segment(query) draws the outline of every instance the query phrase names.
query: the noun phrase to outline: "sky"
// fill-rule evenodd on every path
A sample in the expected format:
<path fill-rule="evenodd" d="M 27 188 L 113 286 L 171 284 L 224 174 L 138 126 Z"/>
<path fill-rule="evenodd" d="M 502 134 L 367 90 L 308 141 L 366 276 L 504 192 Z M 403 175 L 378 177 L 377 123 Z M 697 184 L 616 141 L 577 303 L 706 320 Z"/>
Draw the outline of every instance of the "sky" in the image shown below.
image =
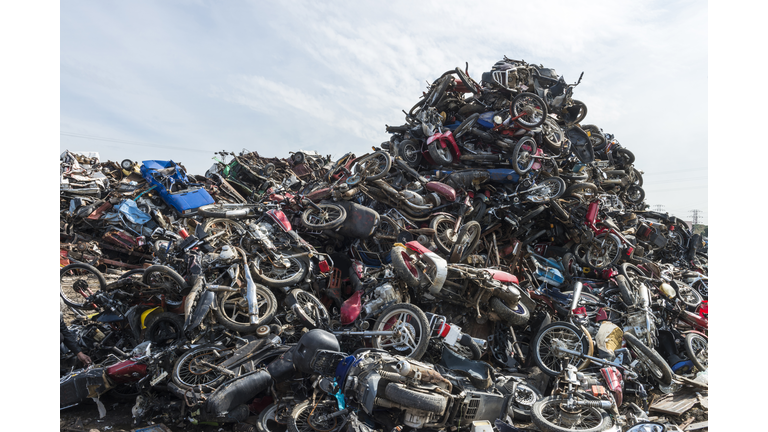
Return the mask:
<path fill-rule="evenodd" d="M 707 3 L 698 1 L 593 1 L 588 6 L 572 1 L 532 2 L 485 1 L 477 4 L 460 2 L 333 2 L 333 6 L 318 2 L 230 1 L 164 1 L 98 2 L 74 0 L 60 4 L 60 151 L 98 151 L 103 161 L 174 159 L 194 174 L 203 174 L 213 163 L 214 151 L 257 151 L 264 156 L 284 157 L 300 149 L 336 156 L 351 151 L 360 154 L 389 139 L 384 125 L 401 125 L 407 112 L 430 83 L 445 71 L 468 64 L 470 76 L 477 79 L 505 56 L 553 68 L 570 83 L 585 74 L 573 97 L 587 104 L 588 114 L 583 124 L 594 124 L 611 133 L 636 156 L 635 166 L 643 172 L 646 202 L 689 221 L 692 209 L 702 210 L 702 223 L 707 223 L 708 202 L 707 65 Z"/>

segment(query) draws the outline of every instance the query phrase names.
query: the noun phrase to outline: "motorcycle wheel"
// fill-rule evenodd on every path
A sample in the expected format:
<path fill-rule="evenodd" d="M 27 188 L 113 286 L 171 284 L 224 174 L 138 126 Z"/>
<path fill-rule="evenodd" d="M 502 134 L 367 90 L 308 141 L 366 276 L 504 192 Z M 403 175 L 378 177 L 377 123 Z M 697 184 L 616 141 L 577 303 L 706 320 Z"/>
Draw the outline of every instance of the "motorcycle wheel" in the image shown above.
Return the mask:
<path fill-rule="evenodd" d="M 464 334 L 458 342 L 454 345 L 444 344 L 444 347 L 459 356 L 471 360 L 481 360 L 482 352 L 479 346 L 472 340 L 471 336 Z"/>
<path fill-rule="evenodd" d="M 453 132 L 453 135 L 456 140 L 472 129 L 476 123 L 481 113 L 475 113 L 466 118 Z"/>
<path fill-rule="evenodd" d="M 457 238 L 457 233 L 453 230 L 457 220 L 450 216 L 444 215 L 439 215 L 432 219 L 429 227 L 435 230 L 435 243 L 440 252 L 445 255 L 449 255 L 452 247 Z"/>
<path fill-rule="evenodd" d="M 152 342 L 153 346 L 160 347 L 166 347 L 177 341 L 179 341 L 184 337 L 183 332 L 184 323 L 182 317 L 177 314 L 170 312 L 165 312 L 155 315 L 150 314 L 148 322 L 144 322 L 147 328 L 144 336 L 144 340 Z"/>
<path fill-rule="evenodd" d="M 533 349 L 534 358 L 536 365 L 540 368 L 543 373 L 553 377 L 559 375 L 562 371 L 562 359 L 568 355 L 559 354 L 554 352 L 553 348 L 556 343 L 563 342 L 567 348 L 588 355 L 592 355 L 589 351 L 590 342 L 587 338 L 590 336 L 584 334 L 580 329 L 572 324 L 565 322 L 554 322 L 542 328 L 539 332 L 531 345 Z M 569 364 L 579 367 L 586 361 L 577 357 L 569 358 Z"/>
<path fill-rule="evenodd" d="M 621 298 L 625 305 L 629 308 L 635 305 L 636 302 L 634 293 L 629 284 L 625 276 L 621 275 L 616 275 L 615 280 L 618 286 Z"/>
<path fill-rule="evenodd" d="M 457 234 L 457 240 L 452 246 L 448 261 L 451 263 L 459 263 L 465 261 L 474 250 L 476 249 L 480 239 L 482 228 L 479 222 L 475 221 L 471 221 L 461 226 Z"/>
<path fill-rule="evenodd" d="M 234 220 L 225 218 L 218 218 L 207 221 L 204 226 L 204 230 L 210 237 L 223 231 L 224 234 L 212 240 L 208 241 L 209 245 L 216 248 L 228 243 L 237 244 L 236 240 L 238 240 L 246 234 L 247 230 L 244 225 Z"/>
<path fill-rule="evenodd" d="M 582 203 L 588 203 L 595 198 L 598 192 L 597 186 L 591 183 L 577 183 L 573 184 L 566 189 L 563 196 L 569 197 L 570 196 L 578 198 Z"/>
<path fill-rule="evenodd" d="M 392 164 L 392 160 L 389 155 L 382 151 L 377 151 L 357 163 L 354 170 L 356 173 L 360 172 L 365 174 L 365 178 L 368 182 L 382 178 L 390 171 Z"/>
<path fill-rule="evenodd" d="M 547 149 L 556 154 L 560 154 L 565 138 L 565 134 L 561 127 L 558 125 L 556 120 L 548 116 L 541 125 L 543 137 L 542 143 Z"/>
<path fill-rule="evenodd" d="M 533 93 L 524 92 L 517 95 L 512 101 L 510 106 L 510 110 L 512 117 L 521 116 L 515 122 L 526 128 L 532 128 L 540 126 L 544 122 L 547 117 L 547 107 L 543 100 Z"/>
<path fill-rule="evenodd" d="M 407 407 L 411 407 L 415 409 L 438 414 L 443 414 L 447 405 L 447 398 L 441 394 L 421 389 L 407 387 L 405 384 L 395 383 L 389 383 L 385 388 L 385 394 L 386 398 Z"/>
<path fill-rule="evenodd" d="M 574 123 L 579 124 L 586 116 L 588 111 L 586 104 L 578 100 L 572 100 L 571 106 L 567 108 L 566 114 L 562 116 L 565 123 L 574 124 Z M 573 112 L 577 112 L 577 114 L 571 119 L 569 114 Z"/>
<path fill-rule="evenodd" d="M 277 310 L 277 301 L 273 293 L 267 288 L 257 284 L 256 291 L 256 297 L 259 320 L 257 324 L 250 324 L 250 317 L 248 313 L 248 306 L 246 298 L 240 292 L 219 292 L 216 296 L 216 309 L 213 310 L 216 321 L 228 329 L 243 333 L 254 333 L 259 326 L 267 324 L 271 322 Z"/>
<path fill-rule="evenodd" d="M 531 408 L 531 419 L 533 424 L 537 426 L 539 430 L 546 432 L 572 432 L 576 431 L 581 432 L 598 432 L 606 430 L 612 426 L 612 421 L 610 416 L 607 411 L 594 407 L 580 407 L 576 413 L 563 408 L 567 402 L 567 398 L 555 396 L 548 396 L 534 403 Z"/>
<path fill-rule="evenodd" d="M 334 229 L 342 225 L 342 224 L 346 218 L 346 211 L 342 206 L 331 204 L 316 204 L 321 209 L 319 210 L 313 207 L 307 208 L 302 214 L 302 221 L 303 225 L 310 229 L 317 230 L 323 230 Z"/>
<path fill-rule="evenodd" d="M 526 196 L 529 201 L 539 202 L 546 201 L 558 198 L 563 195 L 566 189 L 565 181 L 559 177 L 548 177 L 537 184 L 544 187 Z"/>
<path fill-rule="evenodd" d="M 377 254 L 381 258 L 383 258 L 390 253 L 399 232 L 399 227 L 391 217 L 385 215 L 381 215 L 379 224 L 372 235 L 366 238 L 361 241 L 364 249 L 368 252 Z"/>
<path fill-rule="evenodd" d="M 638 170 L 633 167 L 632 170 L 632 178 L 634 179 L 633 184 L 639 187 L 642 187 L 643 183 L 643 179 L 642 175 Z"/>
<path fill-rule="evenodd" d="M 422 157 L 422 153 L 419 145 L 415 142 L 411 140 L 402 140 L 396 147 L 397 151 L 397 155 L 401 157 L 406 163 L 410 167 L 415 169 L 419 167 Z"/>
<path fill-rule="evenodd" d="M 618 165 L 628 165 L 634 163 L 635 159 L 635 155 L 629 150 L 624 148 L 620 148 L 616 150 L 616 157 Z"/>
<path fill-rule="evenodd" d="M 596 236 L 592 243 L 587 246 L 587 253 L 586 257 L 588 265 L 598 270 L 602 270 L 614 266 L 619 260 L 621 256 L 622 246 L 621 240 L 616 236 L 606 232 Z"/>
<path fill-rule="evenodd" d="M 258 432 L 287 432 L 287 423 L 280 423 L 279 418 L 279 408 L 277 404 L 273 403 L 263 409 L 259 415 L 257 426 Z"/>
<path fill-rule="evenodd" d="M 585 125 L 580 127 L 589 135 L 589 139 L 594 150 L 599 151 L 603 150 L 607 146 L 607 141 L 604 135 L 600 130 L 600 128 L 594 125 Z"/>
<path fill-rule="evenodd" d="M 410 287 L 415 288 L 419 286 L 422 274 L 421 270 L 412 263 L 407 248 L 399 246 L 394 246 L 391 251 L 390 254 L 391 263 L 395 274 L 400 278 Z"/>
<path fill-rule="evenodd" d="M 224 361 L 228 356 L 221 356 L 217 353 L 226 349 L 220 346 L 204 345 L 190 350 L 184 353 L 178 358 L 173 367 L 172 374 L 172 382 L 183 390 L 190 390 L 196 388 L 206 389 L 215 388 L 219 385 L 226 379 L 226 375 L 215 369 L 200 363 L 204 361 L 213 364 L 218 364 Z"/>
<path fill-rule="evenodd" d="M 278 266 L 269 260 L 265 261 L 259 256 L 256 256 L 251 264 L 251 271 L 253 276 L 267 286 L 274 288 L 280 288 L 294 285 L 303 279 L 307 272 L 307 266 L 303 261 L 297 258 L 288 258 L 289 266 L 287 267 Z M 254 271 L 253 267 L 260 270 L 260 272 Z"/>
<path fill-rule="evenodd" d="M 524 382 L 517 383 L 511 382 L 507 382 L 501 389 L 502 393 L 509 394 L 514 390 L 514 394 L 512 403 L 510 409 L 513 418 L 519 420 L 526 422 L 531 422 L 531 409 L 533 404 L 544 397 L 539 390 L 532 386 Z"/>
<path fill-rule="evenodd" d="M 535 141 L 529 137 L 524 137 L 518 141 L 513 150 L 512 155 L 512 164 L 513 168 L 519 175 L 523 175 L 529 171 L 536 160 L 532 156 L 536 153 L 538 148 Z M 523 149 L 523 146 L 528 146 L 530 149 Z"/>
<path fill-rule="evenodd" d="M 644 190 L 640 187 L 636 185 L 629 185 L 626 190 L 625 195 L 626 198 L 630 203 L 635 204 L 641 203 L 645 199 L 645 194 Z"/>
<path fill-rule="evenodd" d="M 428 145 L 428 150 L 429 154 L 436 164 L 442 166 L 449 165 L 453 163 L 453 156 L 450 152 L 448 148 L 442 148 L 436 140 Z"/>
<path fill-rule="evenodd" d="M 287 430 L 290 432 L 335 432 L 340 430 L 342 426 L 346 423 L 341 416 L 334 417 L 324 420 L 320 420 L 321 416 L 332 414 L 338 411 L 338 407 L 335 400 L 329 400 L 321 401 L 313 405 L 307 400 L 295 406 L 288 421 Z"/>
<path fill-rule="evenodd" d="M 187 286 L 186 282 L 176 271 L 169 267 L 162 265 L 154 265 L 145 269 L 142 279 L 144 284 L 149 285 L 150 289 L 160 289 L 165 293 L 166 301 L 178 307 L 183 301 L 183 296 L 187 294 L 191 288 Z"/>
<path fill-rule="evenodd" d="M 647 346 L 634 335 L 630 333 L 624 333 L 624 339 L 632 352 L 638 358 L 645 368 L 654 379 L 663 385 L 667 386 L 671 384 L 673 379 L 673 372 L 668 364 L 656 350 Z"/>
<path fill-rule="evenodd" d="M 694 310 L 701 304 L 703 299 L 700 293 L 695 289 L 691 286 L 679 280 L 674 280 L 677 292 L 677 296 L 684 305 L 690 310 Z"/>
<path fill-rule="evenodd" d="M 685 338 L 685 350 L 689 358 L 700 372 L 708 369 L 708 339 L 700 334 L 694 333 L 688 333 Z"/>
<path fill-rule="evenodd" d="M 377 349 L 383 349 L 394 355 L 399 355 L 417 360 L 423 356 L 427 349 L 430 337 L 430 330 L 429 323 L 423 311 L 415 305 L 404 303 L 392 305 L 383 311 L 376 321 L 373 328 L 374 331 L 385 331 L 396 328 L 401 332 L 400 336 L 393 335 L 389 336 L 373 336 L 372 341 L 372 346 Z"/>
<path fill-rule="evenodd" d="M 492 297 L 489 302 L 491 309 L 498 314 L 500 318 L 510 326 L 521 326 L 526 324 L 530 317 L 530 311 L 519 301 L 515 308 L 508 307 L 499 297 Z"/>
<path fill-rule="evenodd" d="M 84 263 L 77 263 L 67 265 L 60 270 L 60 296 L 66 305 L 73 308 L 83 310 L 92 310 L 93 306 L 86 303 L 85 298 L 80 292 L 87 296 L 98 291 L 102 291 L 106 290 L 107 283 L 104 277 L 99 270 L 92 266 Z"/>
<path fill-rule="evenodd" d="M 289 306 L 299 317 L 307 329 L 323 328 L 327 327 L 330 321 L 330 317 L 328 312 L 324 305 L 315 296 L 308 292 L 300 289 L 295 289 L 290 292 L 286 300 Z"/>

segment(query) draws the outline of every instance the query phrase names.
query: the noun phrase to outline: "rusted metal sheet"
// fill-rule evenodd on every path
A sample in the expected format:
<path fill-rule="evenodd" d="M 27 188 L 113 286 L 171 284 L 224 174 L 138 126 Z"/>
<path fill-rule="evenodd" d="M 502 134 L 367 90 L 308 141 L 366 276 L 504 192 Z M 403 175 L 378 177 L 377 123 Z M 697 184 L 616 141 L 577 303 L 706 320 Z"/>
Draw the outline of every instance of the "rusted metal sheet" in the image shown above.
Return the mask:
<path fill-rule="evenodd" d="M 111 203 L 107 201 L 108 202 L 105 202 L 90 214 L 86 219 L 93 220 L 97 220 L 100 218 L 102 214 L 113 207 Z"/>
<path fill-rule="evenodd" d="M 112 230 L 103 235 L 103 239 L 111 243 L 115 244 L 124 248 L 132 252 L 137 245 L 134 237 L 123 231 L 117 230 Z"/>
<path fill-rule="evenodd" d="M 704 421 L 700 422 L 694 423 L 685 428 L 685 431 L 691 431 L 698 430 L 706 428 L 708 428 L 708 421 Z"/>
<path fill-rule="evenodd" d="M 649 411 L 656 411 L 673 415 L 680 415 L 692 408 L 698 401 L 697 395 L 694 393 L 687 392 L 689 393 L 678 393 L 665 395 L 655 400 L 649 407 Z"/>

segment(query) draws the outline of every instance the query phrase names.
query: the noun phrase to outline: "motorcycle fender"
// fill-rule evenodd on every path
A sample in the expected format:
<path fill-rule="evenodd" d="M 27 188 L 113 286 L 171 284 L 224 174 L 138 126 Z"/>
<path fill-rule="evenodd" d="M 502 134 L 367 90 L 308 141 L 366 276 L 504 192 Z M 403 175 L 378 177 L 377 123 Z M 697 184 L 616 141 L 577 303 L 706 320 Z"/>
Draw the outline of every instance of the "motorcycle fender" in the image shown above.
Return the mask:
<path fill-rule="evenodd" d="M 215 303 L 215 293 L 211 291 L 205 291 L 200 297 L 196 306 L 191 315 L 189 324 L 185 329 L 193 329 L 199 326 L 203 320 Z"/>
<path fill-rule="evenodd" d="M 429 265 L 435 269 L 435 273 L 433 279 L 433 284 L 429 287 L 429 291 L 434 294 L 439 293 L 444 285 L 447 275 L 447 261 L 435 253 L 430 251 L 422 254 L 423 258 L 427 261 Z"/>
<path fill-rule="evenodd" d="M 426 183 L 425 187 L 428 191 L 435 192 L 447 200 L 451 202 L 455 201 L 457 196 L 455 189 L 448 185 L 440 182 L 433 181 Z"/>

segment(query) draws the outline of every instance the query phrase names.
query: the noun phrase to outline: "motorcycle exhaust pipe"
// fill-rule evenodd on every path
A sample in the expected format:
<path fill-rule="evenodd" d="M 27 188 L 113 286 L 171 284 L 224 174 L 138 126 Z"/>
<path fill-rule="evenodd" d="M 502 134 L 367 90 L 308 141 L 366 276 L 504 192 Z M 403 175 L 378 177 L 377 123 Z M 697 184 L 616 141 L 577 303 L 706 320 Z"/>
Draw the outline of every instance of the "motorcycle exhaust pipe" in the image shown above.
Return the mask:
<path fill-rule="evenodd" d="M 583 287 L 582 283 L 580 282 L 575 282 L 573 292 L 573 296 L 570 309 L 571 313 L 577 307 Z"/>
<path fill-rule="evenodd" d="M 257 287 L 253 279 L 249 268 L 248 267 L 247 259 L 243 256 L 245 279 L 246 277 L 246 299 L 248 303 L 248 307 L 249 321 L 251 325 L 258 325 L 260 318 L 259 319 L 257 297 L 256 291 Z"/>

